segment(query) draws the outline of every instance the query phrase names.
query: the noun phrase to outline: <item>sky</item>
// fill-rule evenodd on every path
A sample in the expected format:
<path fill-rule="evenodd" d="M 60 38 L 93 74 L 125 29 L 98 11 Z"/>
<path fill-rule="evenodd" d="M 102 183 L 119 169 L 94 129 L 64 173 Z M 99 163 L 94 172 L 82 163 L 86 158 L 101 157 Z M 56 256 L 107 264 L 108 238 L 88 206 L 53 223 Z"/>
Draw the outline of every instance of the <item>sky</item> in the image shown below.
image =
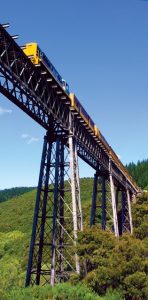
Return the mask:
<path fill-rule="evenodd" d="M 0 13 L 0 24 L 10 22 L 9 34 L 19 34 L 18 44 L 23 45 L 28 42 L 37 42 L 61 74 L 69 84 L 71 92 L 75 93 L 107 140 L 118 155 L 124 164 L 148 158 L 148 1 L 136 0 L 61 0 L 23 1 L 14 0 L 12 1 L 2 1 Z M 0 93 L 0 189 L 18 186 L 37 186 L 43 140 L 46 131 Z M 94 170 L 79 160 L 80 177 L 93 176 Z"/>

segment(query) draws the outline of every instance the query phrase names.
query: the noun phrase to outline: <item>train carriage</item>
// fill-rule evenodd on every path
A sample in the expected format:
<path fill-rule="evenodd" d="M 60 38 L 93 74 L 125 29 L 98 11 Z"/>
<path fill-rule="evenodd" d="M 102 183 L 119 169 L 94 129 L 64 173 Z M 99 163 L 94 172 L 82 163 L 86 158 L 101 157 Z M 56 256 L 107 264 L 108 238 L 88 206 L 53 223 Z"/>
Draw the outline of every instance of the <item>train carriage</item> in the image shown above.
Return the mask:
<path fill-rule="evenodd" d="M 84 121 L 87 126 L 94 132 L 94 127 L 95 125 L 93 121 L 88 114 L 80 102 L 75 95 L 76 94 L 70 93 L 69 98 L 70 96 L 71 102 L 71 106 L 78 112 L 80 116 Z"/>

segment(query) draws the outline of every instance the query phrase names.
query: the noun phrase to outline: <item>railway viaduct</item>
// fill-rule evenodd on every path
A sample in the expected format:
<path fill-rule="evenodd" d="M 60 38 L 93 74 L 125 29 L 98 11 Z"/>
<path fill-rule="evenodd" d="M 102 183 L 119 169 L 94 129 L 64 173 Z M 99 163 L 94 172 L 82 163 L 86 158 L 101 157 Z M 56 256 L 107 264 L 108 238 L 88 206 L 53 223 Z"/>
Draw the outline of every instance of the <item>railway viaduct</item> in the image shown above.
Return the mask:
<path fill-rule="evenodd" d="M 138 190 L 132 179 L 122 170 L 108 154 L 101 143 L 76 112 L 72 109 L 70 99 L 52 75 L 48 72 L 48 77 L 41 73 L 39 66 L 33 65 L 30 59 L 26 56 L 21 48 L 16 42 L 16 36 L 11 36 L 6 29 L 7 25 L 0 25 L 0 92 L 28 115 L 42 126 L 46 131 L 44 138 L 36 200 L 33 223 L 26 280 L 26 286 L 36 284 L 42 284 L 51 283 L 52 286 L 57 282 L 67 279 L 72 272 L 80 273 L 79 259 L 75 249 L 78 231 L 83 230 L 82 213 L 79 182 L 78 156 L 94 169 L 94 181 L 90 224 L 91 226 L 98 222 L 98 206 L 100 206 L 101 214 L 102 230 L 112 230 L 117 237 L 124 232 L 132 233 L 133 228 L 132 225 L 131 202 L 133 195 L 137 194 Z M 120 207 L 120 218 L 119 215 L 119 205 Z"/>

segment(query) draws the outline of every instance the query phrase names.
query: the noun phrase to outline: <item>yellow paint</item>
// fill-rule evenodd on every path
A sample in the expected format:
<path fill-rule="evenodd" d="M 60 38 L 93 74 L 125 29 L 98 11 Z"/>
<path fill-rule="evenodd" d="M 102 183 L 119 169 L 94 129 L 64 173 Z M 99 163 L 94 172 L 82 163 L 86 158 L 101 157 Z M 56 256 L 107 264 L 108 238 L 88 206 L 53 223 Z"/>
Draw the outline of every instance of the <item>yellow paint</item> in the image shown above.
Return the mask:
<path fill-rule="evenodd" d="M 84 116 L 82 112 L 80 112 L 81 119 L 82 118 L 85 122 L 89 127 L 89 120 Z"/>
<path fill-rule="evenodd" d="M 72 92 L 71 94 L 70 92 L 69 97 L 71 101 L 71 106 L 74 107 L 77 112 L 79 112 L 79 109 L 77 105 L 76 104 L 75 100 L 75 96 Z"/>
<path fill-rule="evenodd" d="M 40 60 L 39 56 L 38 55 L 37 47 L 37 43 L 27 43 L 25 47 L 25 49 L 23 49 L 24 53 L 29 57 L 33 64 L 39 64 Z"/>
<path fill-rule="evenodd" d="M 89 121 L 89 126 L 90 128 L 93 132 L 94 134 L 94 126 L 91 125 Z"/>

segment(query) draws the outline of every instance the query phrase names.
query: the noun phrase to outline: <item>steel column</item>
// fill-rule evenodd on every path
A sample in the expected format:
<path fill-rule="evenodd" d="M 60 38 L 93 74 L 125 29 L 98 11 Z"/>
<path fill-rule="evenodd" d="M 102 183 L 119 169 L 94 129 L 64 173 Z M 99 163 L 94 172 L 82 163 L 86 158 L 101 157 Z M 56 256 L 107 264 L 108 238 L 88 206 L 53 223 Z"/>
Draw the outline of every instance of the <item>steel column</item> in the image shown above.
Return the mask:
<path fill-rule="evenodd" d="M 76 188 L 78 203 L 78 211 L 80 215 L 79 220 L 79 224 L 78 229 L 82 231 L 83 231 L 83 219 L 82 208 L 81 204 L 80 189 L 79 173 L 78 155 L 77 146 L 76 140 L 75 142 L 74 140 L 75 146 L 75 151 L 74 155 L 75 165 L 75 180 Z"/>
<path fill-rule="evenodd" d="M 127 194 L 127 196 L 128 208 L 129 220 L 130 226 L 130 231 L 132 235 L 133 233 L 133 226 L 132 219 L 131 206 L 131 202 L 129 190 L 127 188 L 127 192 L 126 190 Z"/>
<path fill-rule="evenodd" d="M 80 197 L 80 191 L 78 173 L 78 165 L 77 154 L 76 143 L 73 137 L 71 135 L 69 138 L 69 146 L 70 164 L 71 183 L 72 201 L 73 220 L 74 232 L 74 239 L 76 243 L 77 237 L 77 232 L 78 230 L 82 230 L 82 213 Z M 78 274 L 80 272 L 80 268 L 79 261 L 77 254 L 75 254 L 76 266 L 76 270 Z"/>
<path fill-rule="evenodd" d="M 115 192 L 114 181 L 112 176 L 112 172 L 111 159 L 109 162 L 109 174 L 110 182 L 111 194 L 111 198 L 112 208 L 113 216 L 114 232 L 116 237 L 120 236 L 119 235 L 118 223 L 117 212 L 116 203 Z"/>
<path fill-rule="evenodd" d="M 51 273 L 51 278 L 50 282 L 52 286 L 55 284 L 56 268 L 56 242 L 57 224 L 58 206 L 58 193 L 59 175 L 59 140 L 57 140 L 56 145 L 56 153 L 55 170 L 55 175 L 54 192 L 54 204 L 53 221 L 53 227 L 52 232 L 53 230 L 52 237 L 52 256 Z"/>
<path fill-rule="evenodd" d="M 26 286 L 28 286 L 31 282 L 31 277 L 33 266 L 33 259 L 35 244 L 36 236 L 38 228 L 37 227 L 38 220 L 40 207 L 42 200 L 41 196 L 42 190 L 43 180 L 44 176 L 44 172 L 47 166 L 47 172 L 45 190 L 44 199 L 43 203 L 44 203 L 42 211 L 43 213 L 42 218 L 41 233 L 40 238 L 39 255 L 37 265 L 38 263 L 38 268 L 36 280 L 36 284 L 39 284 L 40 279 L 39 270 L 40 258 L 43 244 L 42 243 L 42 237 L 44 224 L 44 220 L 45 216 L 44 214 L 46 203 L 47 198 L 46 195 L 47 181 L 49 170 L 49 164 L 51 153 L 51 142 L 48 146 L 47 139 L 47 134 L 44 138 L 44 142 L 42 156 L 40 170 L 38 185 L 36 200 L 33 223 L 31 241 L 30 245 L 29 258 L 27 271 L 26 278 Z M 46 162 L 46 167 L 45 165 Z"/>
<path fill-rule="evenodd" d="M 105 180 L 105 176 L 103 176 L 101 177 L 102 189 L 102 229 L 105 230 L 106 228 L 106 191 Z"/>
<path fill-rule="evenodd" d="M 64 262 L 63 256 L 64 248 L 64 146 L 65 145 L 61 144 L 61 156 L 60 173 L 60 208 L 59 206 L 60 223 L 61 225 L 59 234 L 60 236 L 60 241 L 59 243 L 60 247 L 59 252 L 60 250 L 60 255 L 59 259 L 60 263 L 60 273 L 62 274 L 64 270 L 63 262 Z"/>
<path fill-rule="evenodd" d="M 51 149 L 52 145 L 50 141 L 50 145 L 49 147 L 47 160 L 46 167 L 45 181 L 44 192 L 43 200 L 42 211 L 42 216 L 40 232 L 39 243 L 38 257 L 37 264 L 37 271 L 36 284 L 39 285 L 40 281 L 41 266 L 42 260 L 43 247 L 44 233 L 45 229 L 46 215 L 46 211 L 47 201 L 48 191 L 49 175 L 50 167 L 51 153 Z"/>
<path fill-rule="evenodd" d="M 96 208 L 97 190 L 98 192 L 98 176 L 97 171 L 94 175 L 94 180 L 93 189 L 92 202 L 91 211 L 90 226 L 93 226 L 95 224 Z"/>

